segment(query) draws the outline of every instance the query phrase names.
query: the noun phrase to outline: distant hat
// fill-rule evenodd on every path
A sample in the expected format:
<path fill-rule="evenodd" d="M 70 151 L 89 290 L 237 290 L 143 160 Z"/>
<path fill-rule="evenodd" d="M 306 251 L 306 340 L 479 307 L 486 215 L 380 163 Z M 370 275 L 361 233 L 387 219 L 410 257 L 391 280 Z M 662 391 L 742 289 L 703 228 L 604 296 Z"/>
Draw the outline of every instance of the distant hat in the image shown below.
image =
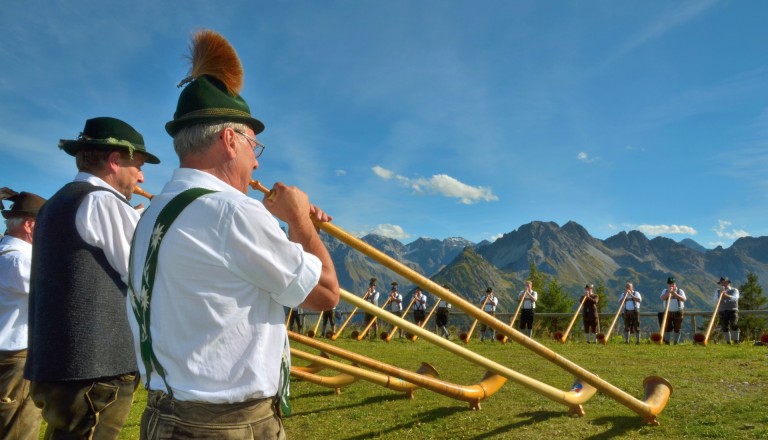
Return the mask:
<path fill-rule="evenodd" d="M 492 287 L 488 287 L 486 290 L 486 292 L 492 292 L 493 290 L 493 288 Z"/>
<path fill-rule="evenodd" d="M 186 85 L 180 94 L 173 120 L 166 123 L 165 129 L 173 137 L 183 128 L 197 124 L 212 122 L 239 122 L 250 126 L 257 135 L 265 129 L 263 123 L 253 117 L 246 101 L 239 95 L 243 82 L 243 69 L 236 51 L 224 37 L 211 30 L 201 30 L 194 35 L 191 47 L 191 56 L 192 64 L 189 76 L 179 83 L 179 87 Z"/>
<path fill-rule="evenodd" d="M 731 283 L 731 281 L 726 277 L 720 277 L 720 279 L 717 284 L 721 284 L 723 282 Z"/>
<path fill-rule="evenodd" d="M 377 282 L 377 278 L 373 277 L 374 278 L 370 278 L 369 286 L 370 285 L 375 285 Z"/>
<path fill-rule="evenodd" d="M 593 284 L 589 284 L 589 283 L 585 285 L 585 289 L 590 289 L 594 288 L 594 285 Z"/>
<path fill-rule="evenodd" d="M 417 286 L 413 289 L 416 290 L 423 290 L 418 286 Z"/>
<path fill-rule="evenodd" d="M 675 284 L 676 282 L 674 277 L 668 277 L 667 284 Z"/>
<path fill-rule="evenodd" d="M 110 117 L 96 117 L 86 121 L 84 129 L 75 140 L 59 140 L 59 148 L 74 157 L 80 150 L 109 150 L 124 149 L 130 153 L 139 152 L 147 156 L 146 163 L 157 164 L 161 161 L 155 156 L 147 151 L 144 142 L 143 136 L 131 126 L 122 120 Z"/>
<path fill-rule="evenodd" d="M 398 286 L 398 283 L 396 282 L 392 282 L 391 285 L 394 289 L 395 288 Z"/>
<path fill-rule="evenodd" d="M 7 219 L 17 217 L 36 217 L 40 208 L 47 200 L 35 194 L 27 192 L 21 192 L 6 198 L 14 203 L 9 210 L 2 210 L 2 216 Z"/>

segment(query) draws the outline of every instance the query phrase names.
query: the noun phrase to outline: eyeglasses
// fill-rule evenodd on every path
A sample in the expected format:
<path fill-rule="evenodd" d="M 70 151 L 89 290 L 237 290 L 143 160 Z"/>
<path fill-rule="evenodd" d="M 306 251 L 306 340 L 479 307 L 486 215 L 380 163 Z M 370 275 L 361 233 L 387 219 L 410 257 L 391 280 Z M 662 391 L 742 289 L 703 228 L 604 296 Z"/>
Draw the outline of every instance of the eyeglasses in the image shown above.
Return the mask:
<path fill-rule="evenodd" d="M 253 149 L 256 158 L 260 157 L 266 147 L 266 146 L 258 141 L 254 138 L 246 134 L 239 130 L 234 129 L 235 132 L 241 135 L 250 141 L 254 143 Z"/>

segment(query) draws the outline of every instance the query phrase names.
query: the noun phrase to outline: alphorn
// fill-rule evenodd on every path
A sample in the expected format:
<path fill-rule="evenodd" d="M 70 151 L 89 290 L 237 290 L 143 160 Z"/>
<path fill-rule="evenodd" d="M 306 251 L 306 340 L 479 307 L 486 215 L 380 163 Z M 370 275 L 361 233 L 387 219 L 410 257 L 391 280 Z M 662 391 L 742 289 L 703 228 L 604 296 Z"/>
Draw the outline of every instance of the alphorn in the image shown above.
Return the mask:
<path fill-rule="evenodd" d="M 431 365 L 423 363 L 416 373 L 328 344 L 307 338 L 292 332 L 288 335 L 291 340 L 332 354 L 354 363 L 415 384 L 427 390 L 455 399 L 468 402 L 472 410 L 480 410 L 480 402 L 493 394 L 504 385 L 507 379 L 500 375 L 488 371 L 478 384 L 467 386 L 459 385 L 440 380 L 438 374 Z"/>
<path fill-rule="evenodd" d="M 413 398 L 413 391 L 419 386 L 412 383 L 387 375 L 363 369 L 358 367 L 307 353 L 292 347 L 290 350 L 291 356 L 323 364 L 327 367 L 343 373 L 345 373 L 398 392 L 404 392 L 409 398 Z"/>
<path fill-rule="evenodd" d="M 383 331 L 380 335 L 380 338 L 386 342 L 390 342 L 395 332 L 399 327 L 394 324 L 390 332 Z M 415 294 L 403 313 L 400 317 L 403 318 L 406 316 L 411 307 L 415 301 Z"/>
<path fill-rule="evenodd" d="M 509 326 L 514 328 L 514 322 L 515 322 L 524 302 L 524 300 L 520 300 L 517 308 L 512 318 L 511 318 Z M 507 336 L 500 333 L 496 334 L 496 339 L 500 341 L 501 343 L 506 344 L 508 338 Z"/>
<path fill-rule="evenodd" d="M 354 315 L 358 309 L 359 308 L 355 307 L 344 322 L 340 327 L 336 333 L 332 335 L 330 339 L 332 340 L 336 340 L 342 333 L 347 324 L 349 323 Z M 368 297 L 368 292 L 366 292 L 366 294 L 363 298 L 364 300 Z"/>
<path fill-rule="evenodd" d="M 286 322 L 286 327 L 289 327 L 290 321 L 292 314 L 292 310 L 294 309 L 289 309 L 289 311 L 287 315 Z"/>
<path fill-rule="evenodd" d="M 651 336 L 651 340 L 658 344 L 662 344 L 663 342 L 667 319 L 670 306 L 671 302 L 671 292 L 669 292 L 661 324 L 660 325 L 660 333 L 653 333 Z"/>
<path fill-rule="evenodd" d="M 334 389 L 335 394 L 341 394 L 341 388 L 349 385 L 359 380 L 356 376 L 346 373 L 342 373 L 332 376 L 323 376 L 298 369 L 291 365 L 290 374 L 294 377 L 318 385 Z"/>
<path fill-rule="evenodd" d="M 378 313 L 383 320 L 400 325 L 404 330 L 417 334 L 433 344 L 465 359 L 491 372 L 499 375 L 519 384 L 569 408 L 569 414 L 573 416 L 584 416 L 583 404 L 596 393 L 595 388 L 577 379 L 569 391 L 563 391 L 524 375 L 480 355 L 456 343 L 447 340 L 402 318 L 373 306 L 347 291 L 340 289 L 341 299 L 375 314 Z M 315 347 L 324 350 L 331 354 L 336 354 L 334 346 L 327 347 L 316 345 Z M 308 340 L 313 344 L 321 344 L 321 342 L 314 340 Z M 296 340 L 304 341 L 306 338 L 297 338 Z M 293 337 L 289 332 L 289 338 Z"/>
<path fill-rule="evenodd" d="M 307 336 L 312 337 L 313 337 L 317 334 L 321 321 L 323 317 L 324 311 L 321 311 L 318 316 L 318 317 L 317 321 L 313 330 L 308 330 L 307 332 Z"/>
<path fill-rule="evenodd" d="M 475 320 L 467 333 L 461 333 L 459 336 L 460 340 L 466 344 L 468 344 L 476 327 L 478 323 L 479 319 L 475 319 Z M 489 299 L 487 295 L 486 296 L 480 307 L 481 312 L 483 310 Z"/>
<path fill-rule="evenodd" d="M 137 185 L 138 186 L 135 186 L 133 190 L 133 194 L 141 195 L 142 196 L 150 200 L 154 197 L 153 195 L 148 193 L 143 189 Z"/>
<path fill-rule="evenodd" d="M 425 329 L 429 320 L 439 306 L 439 302 L 437 300 L 432 308 L 429 313 L 426 317 L 423 323 L 419 326 L 421 329 Z M 415 342 L 418 338 L 418 334 L 410 334 L 409 339 L 413 342 Z"/>
<path fill-rule="evenodd" d="M 569 325 L 564 333 L 559 339 L 559 342 L 563 343 L 567 342 L 567 339 L 570 332 L 575 323 L 578 318 L 580 312 L 587 298 L 587 295 L 584 295 Z"/>
<path fill-rule="evenodd" d="M 304 373 L 316 374 L 323 370 L 325 366 L 320 364 L 314 363 L 310 363 L 309 365 L 303 366 L 296 366 L 292 365 L 291 370 L 295 369 Z M 320 356 L 323 357 L 328 358 L 327 354 L 321 351 Z"/>
<path fill-rule="evenodd" d="M 373 316 L 372 318 L 366 327 L 357 335 L 356 339 L 359 341 L 363 339 L 368 333 L 370 329 L 377 320 L 378 316 Z M 392 297 L 388 297 L 388 298 L 382 306 L 382 309 L 386 307 L 390 302 Z"/>
<path fill-rule="evenodd" d="M 701 335 L 699 332 L 694 335 L 694 341 L 701 344 L 705 346 L 708 345 L 708 340 L 716 318 L 718 311 L 726 290 L 722 290 L 715 305 L 715 307 L 710 321 L 705 334 Z"/>
<path fill-rule="evenodd" d="M 621 301 L 619 307 L 609 328 L 606 334 L 599 333 L 596 335 L 596 339 L 603 344 L 607 344 L 611 334 L 625 304 L 627 299 L 626 291 Z"/>
<path fill-rule="evenodd" d="M 517 343 L 558 366 L 583 381 L 585 386 L 590 385 L 600 391 L 605 395 L 640 415 L 647 424 L 658 425 L 657 415 L 664 409 L 672 392 L 672 385 L 664 378 L 657 376 L 649 376 L 643 381 L 644 397 L 641 401 L 594 374 L 562 356 L 545 346 L 484 312 L 479 310 L 472 304 L 426 277 L 398 262 L 393 258 L 378 250 L 333 224 L 328 222 L 315 222 L 317 227 L 342 242 L 355 249 L 417 285 L 451 303 L 472 317 L 478 318 L 495 330 L 504 334 Z M 253 181 L 250 185 L 268 195 L 272 192 L 257 181 Z M 431 342 L 443 339 L 430 331 L 422 335 Z M 400 324 L 403 329 L 415 330 L 416 326 L 406 321 L 401 321 Z M 346 300 L 359 305 L 366 302 L 356 297 Z M 553 389 L 562 396 L 561 390 Z M 382 318 L 390 322 L 389 318 Z M 543 394 L 536 386 L 537 391 Z"/>

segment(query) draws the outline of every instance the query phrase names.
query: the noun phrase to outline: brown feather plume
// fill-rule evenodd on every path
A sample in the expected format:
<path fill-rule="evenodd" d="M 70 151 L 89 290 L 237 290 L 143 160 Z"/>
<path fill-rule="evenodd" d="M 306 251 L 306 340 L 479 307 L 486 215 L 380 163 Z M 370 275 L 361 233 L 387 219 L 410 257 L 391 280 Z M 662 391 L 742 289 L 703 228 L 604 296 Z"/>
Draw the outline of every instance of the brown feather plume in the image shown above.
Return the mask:
<path fill-rule="evenodd" d="M 194 34 L 190 48 L 191 67 L 190 72 L 190 80 L 204 75 L 208 75 L 216 78 L 224 84 L 230 94 L 234 96 L 239 94 L 243 85 L 243 69 L 239 58 L 235 50 L 223 36 L 212 30 L 204 29 L 198 31 Z"/>

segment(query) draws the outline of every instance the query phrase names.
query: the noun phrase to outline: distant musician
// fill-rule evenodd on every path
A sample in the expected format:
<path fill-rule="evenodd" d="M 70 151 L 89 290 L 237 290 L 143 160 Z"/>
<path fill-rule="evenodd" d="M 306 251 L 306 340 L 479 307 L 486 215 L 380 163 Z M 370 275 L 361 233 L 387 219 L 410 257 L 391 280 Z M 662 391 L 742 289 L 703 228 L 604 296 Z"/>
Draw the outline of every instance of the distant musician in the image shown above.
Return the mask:
<path fill-rule="evenodd" d="M 619 301 L 624 301 L 623 319 L 625 327 L 624 334 L 625 343 L 629 344 L 631 332 L 636 335 L 636 344 L 640 344 L 639 317 L 640 305 L 642 301 L 642 297 L 640 292 L 635 291 L 631 282 L 627 282 L 625 286 L 625 290 L 620 296 Z"/>
<path fill-rule="evenodd" d="M 731 281 L 726 277 L 721 277 L 718 283 L 720 287 L 715 293 L 714 298 L 716 303 L 722 292 L 722 299 L 718 311 L 719 318 L 722 332 L 725 338 L 727 344 L 740 344 L 740 333 L 738 325 L 738 310 L 739 290 L 731 285 Z"/>
<path fill-rule="evenodd" d="M 492 287 L 488 287 L 485 294 L 480 301 L 485 303 L 483 310 L 488 314 L 495 317 L 496 312 L 496 308 L 498 305 L 498 297 L 495 296 Z M 484 323 L 481 323 L 481 327 L 480 331 L 481 335 L 481 341 L 485 341 L 487 329 L 491 331 L 491 335 L 490 338 L 492 343 L 495 338 L 495 331 L 491 327 Z"/>
<path fill-rule="evenodd" d="M 664 304 L 665 310 L 667 306 L 667 301 L 669 301 L 669 311 L 666 324 L 664 331 L 664 343 L 669 345 L 672 340 L 676 344 L 680 343 L 684 308 L 687 298 L 684 291 L 677 286 L 675 278 L 669 277 L 667 281 L 668 288 L 663 291 L 660 297 Z M 674 339 L 669 339 L 672 335 Z M 674 335 L 670 334 L 673 330 Z"/>
<path fill-rule="evenodd" d="M 425 318 L 425 312 L 427 305 L 427 295 L 423 293 L 418 285 L 415 289 L 414 295 L 413 310 L 414 320 L 417 326 L 422 326 L 424 322 Z"/>
<path fill-rule="evenodd" d="M 538 299 L 538 293 L 532 288 L 532 281 L 526 279 L 525 284 L 525 289 L 520 292 L 518 296 L 518 300 L 523 302 L 522 307 L 519 328 L 521 332 L 525 333 L 528 337 L 532 337 L 532 327 L 534 320 L 536 303 Z"/>
<path fill-rule="evenodd" d="M 594 284 L 586 284 L 584 293 L 580 300 L 583 301 L 582 312 L 582 317 L 587 343 L 596 343 L 596 335 L 599 330 L 599 319 L 598 308 L 599 296 L 594 291 Z"/>
<path fill-rule="evenodd" d="M 373 305 L 378 307 L 378 302 L 380 293 L 377 289 L 377 278 L 374 277 L 369 280 L 369 287 L 364 296 L 364 299 Z M 374 315 L 370 313 L 366 312 L 364 322 L 365 327 L 369 326 L 368 325 L 374 317 Z M 375 339 L 375 336 L 378 332 L 378 322 L 374 320 L 373 327 L 374 331 L 371 337 Z"/>
<path fill-rule="evenodd" d="M 399 317 L 403 309 L 402 303 L 403 301 L 403 296 L 399 293 L 398 288 L 398 282 L 391 282 L 391 289 L 389 299 L 389 308 L 391 313 Z M 402 331 L 399 327 L 399 338 L 403 337 Z M 394 327 L 394 325 L 391 326 Z"/>
<path fill-rule="evenodd" d="M 438 331 L 442 332 L 442 334 L 446 339 L 450 339 L 450 333 L 447 328 L 451 307 L 450 303 L 444 299 L 440 299 L 438 307 L 436 313 L 436 326 Z M 446 285 L 442 285 L 445 289 L 450 291 L 450 288 Z"/>

